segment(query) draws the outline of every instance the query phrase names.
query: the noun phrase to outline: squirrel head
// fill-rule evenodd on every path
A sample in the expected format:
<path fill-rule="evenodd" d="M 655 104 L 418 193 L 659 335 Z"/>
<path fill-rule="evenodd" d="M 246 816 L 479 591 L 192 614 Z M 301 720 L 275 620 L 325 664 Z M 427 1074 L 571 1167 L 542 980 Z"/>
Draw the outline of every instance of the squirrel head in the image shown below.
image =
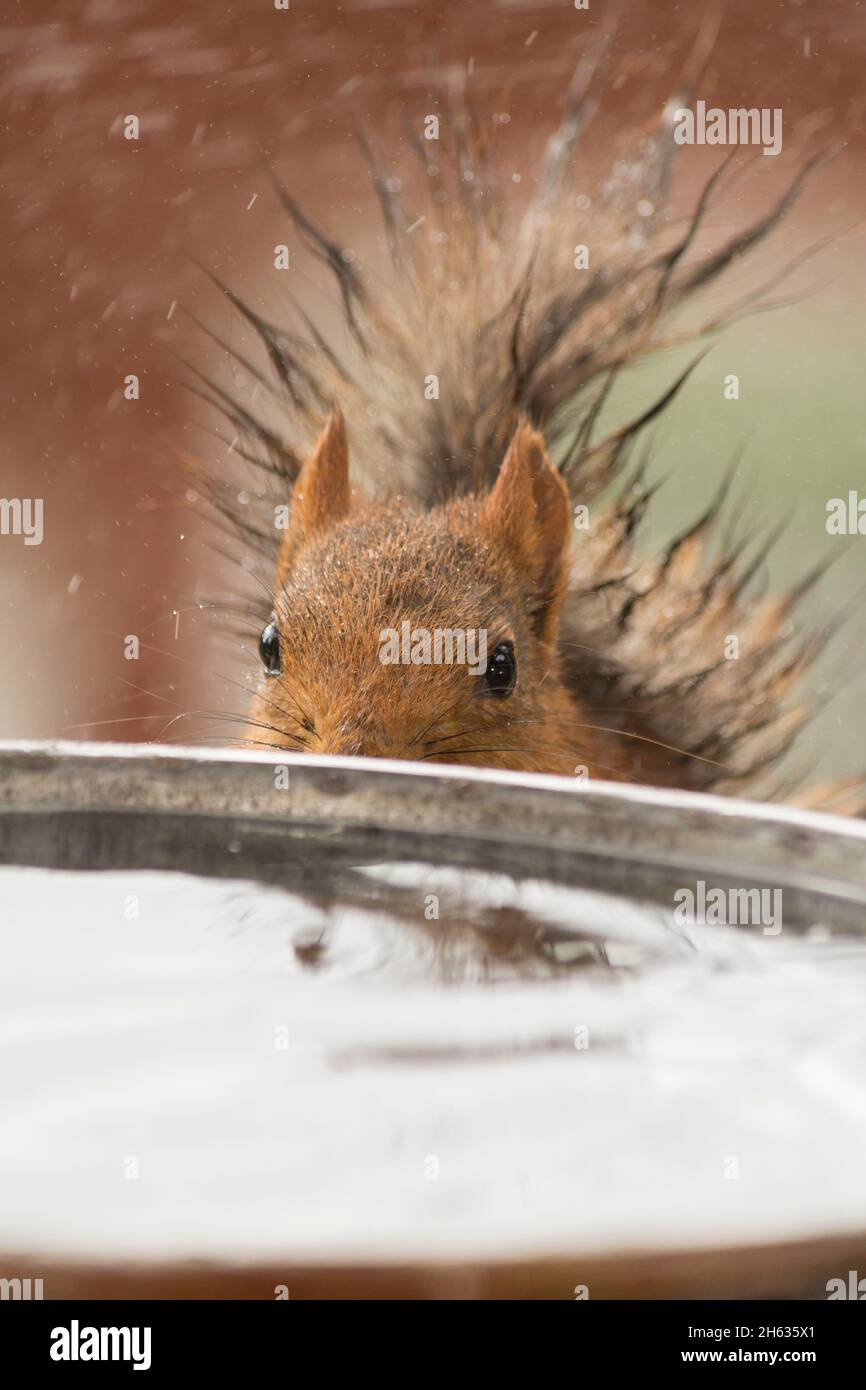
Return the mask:
<path fill-rule="evenodd" d="M 393 757 L 573 774 L 577 765 L 590 766 L 592 755 L 579 707 L 560 679 L 557 641 L 560 609 L 568 578 L 571 512 L 566 486 L 548 458 L 542 437 L 525 423 L 515 432 L 490 493 L 463 497 L 419 513 L 397 500 L 378 505 L 359 501 L 350 488 L 348 443 L 342 415 L 333 413 L 294 485 L 290 523 L 278 555 L 272 617 L 261 635 L 260 654 L 264 668 L 251 718 L 250 738 L 297 751 Z"/>

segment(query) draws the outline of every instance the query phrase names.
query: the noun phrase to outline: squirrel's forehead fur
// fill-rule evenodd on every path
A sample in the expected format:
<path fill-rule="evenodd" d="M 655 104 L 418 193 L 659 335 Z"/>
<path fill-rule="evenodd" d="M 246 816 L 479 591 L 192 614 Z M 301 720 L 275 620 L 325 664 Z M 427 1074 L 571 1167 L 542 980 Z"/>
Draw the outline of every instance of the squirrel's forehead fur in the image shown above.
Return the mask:
<path fill-rule="evenodd" d="M 429 626 L 496 627 L 508 635 L 522 625 L 523 588 L 507 557 L 481 525 L 480 504 L 469 497 L 423 513 L 398 504 L 363 510 L 304 546 L 278 598 L 278 617 L 292 628 L 313 623 L 320 634 L 322 622 L 337 628 L 340 620 L 351 617 L 353 624 L 363 615 L 370 629 L 407 619 Z M 367 563 L 359 568 L 361 555 Z"/>

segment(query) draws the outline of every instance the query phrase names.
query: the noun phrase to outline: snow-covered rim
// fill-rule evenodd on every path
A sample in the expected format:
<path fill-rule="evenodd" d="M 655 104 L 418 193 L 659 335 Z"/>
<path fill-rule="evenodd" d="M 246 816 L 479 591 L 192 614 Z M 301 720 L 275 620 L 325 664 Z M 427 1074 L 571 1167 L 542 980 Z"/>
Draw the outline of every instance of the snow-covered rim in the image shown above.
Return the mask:
<path fill-rule="evenodd" d="M 464 840 L 477 867 L 485 867 L 484 845 L 535 847 L 543 855 L 574 856 L 574 881 L 581 881 L 580 865 L 591 857 L 621 888 L 630 866 L 724 877 L 730 882 L 771 884 L 846 904 L 866 930 L 866 821 L 704 794 L 494 770 L 363 758 L 157 745 L 60 742 L 1 742 L 0 747 L 0 813 L 89 811 L 202 816 L 311 828 L 374 829 L 382 835 L 381 851 L 387 854 L 389 834 L 400 857 L 405 857 L 407 838 L 434 845 L 437 840 Z M 182 836 L 177 844 L 177 869 L 184 868 Z M 44 834 L 35 818 L 33 835 Z M 278 779 L 275 768 L 289 770 Z"/>

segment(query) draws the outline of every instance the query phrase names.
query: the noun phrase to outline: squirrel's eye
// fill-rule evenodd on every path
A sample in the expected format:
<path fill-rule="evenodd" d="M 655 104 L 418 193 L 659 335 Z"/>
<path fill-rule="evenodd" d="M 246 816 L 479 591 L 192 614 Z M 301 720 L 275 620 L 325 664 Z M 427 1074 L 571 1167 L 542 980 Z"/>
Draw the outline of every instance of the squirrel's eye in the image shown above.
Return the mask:
<path fill-rule="evenodd" d="M 264 627 L 259 640 L 259 654 L 267 675 L 279 675 L 281 670 L 281 656 L 279 631 L 276 623 L 272 621 Z"/>
<path fill-rule="evenodd" d="M 515 686 L 517 675 L 516 659 L 512 642 L 506 640 L 495 647 L 489 657 L 486 670 L 483 677 L 484 693 L 500 697 L 505 697 L 511 694 Z"/>

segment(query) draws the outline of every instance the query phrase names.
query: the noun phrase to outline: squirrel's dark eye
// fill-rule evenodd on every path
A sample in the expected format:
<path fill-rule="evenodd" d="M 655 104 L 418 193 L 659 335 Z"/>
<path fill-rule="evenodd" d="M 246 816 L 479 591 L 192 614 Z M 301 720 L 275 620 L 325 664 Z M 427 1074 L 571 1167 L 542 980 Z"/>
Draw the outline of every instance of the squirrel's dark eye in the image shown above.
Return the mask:
<path fill-rule="evenodd" d="M 259 654 L 267 675 L 279 675 L 281 670 L 281 656 L 279 631 L 276 623 L 272 621 L 264 627 L 259 640 Z"/>
<path fill-rule="evenodd" d="M 490 654 L 485 672 L 482 678 L 484 693 L 500 697 L 505 697 L 511 694 L 515 686 L 517 675 L 517 667 L 513 644 L 508 640 L 497 645 Z"/>

